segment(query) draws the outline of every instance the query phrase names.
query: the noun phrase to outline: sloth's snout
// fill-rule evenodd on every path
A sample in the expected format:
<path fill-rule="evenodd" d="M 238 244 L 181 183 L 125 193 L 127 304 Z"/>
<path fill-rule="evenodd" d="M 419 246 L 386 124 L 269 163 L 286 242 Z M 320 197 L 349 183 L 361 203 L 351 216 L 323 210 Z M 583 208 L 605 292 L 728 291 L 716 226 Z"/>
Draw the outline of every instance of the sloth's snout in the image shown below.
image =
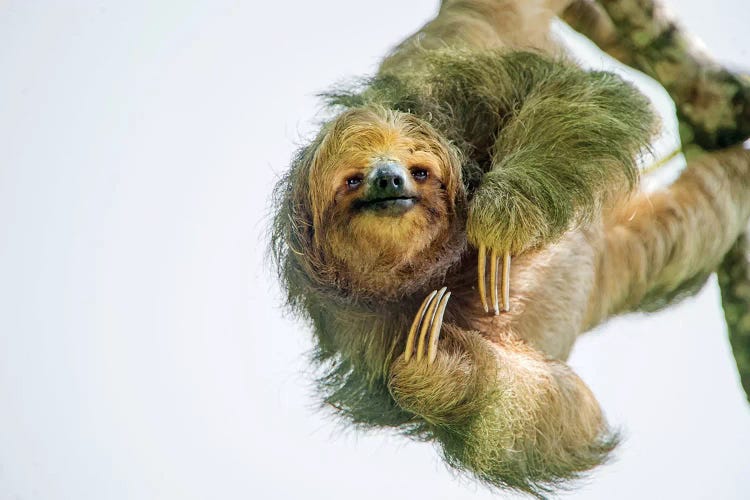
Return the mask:
<path fill-rule="evenodd" d="M 408 175 L 408 171 L 398 163 L 392 161 L 379 163 L 374 166 L 366 178 L 366 188 L 363 197 L 357 200 L 353 205 L 354 209 L 372 211 L 381 215 L 398 216 L 413 208 L 417 202 L 417 194 L 413 183 Z"/>
<path fill-rule="evenodd" d="M 373 171 L 370 178 L 369 187 L 370 197 L 376 199 L 382 199 L 393 198 L 403 196 L 405 189 L 406 180 L 402 168 L 395 164 L 390 163 L 377 166 Z"/>

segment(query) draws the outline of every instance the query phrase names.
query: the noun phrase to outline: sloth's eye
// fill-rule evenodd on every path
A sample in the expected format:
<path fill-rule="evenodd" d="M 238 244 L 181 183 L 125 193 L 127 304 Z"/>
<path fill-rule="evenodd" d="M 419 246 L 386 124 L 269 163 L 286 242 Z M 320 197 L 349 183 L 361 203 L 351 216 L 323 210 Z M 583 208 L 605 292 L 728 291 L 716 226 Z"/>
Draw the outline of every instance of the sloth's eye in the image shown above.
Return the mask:
<path fill-rule="evenodd" d="M 411 174 L 415 180 L 419 181 L 423 181 L 427 179 L 429 175 L 429 173 L 426 169 L 418 167 L 416 167 L 411 169 Z"/>
<path fill-rule="evenodd" d="M 360 176 L 354 176 L 347 179 L 346 180 L 346 184 L 348 188 L 352 189 L 356 189 L 360 185 L 362 181 L 362 177 Z"/>

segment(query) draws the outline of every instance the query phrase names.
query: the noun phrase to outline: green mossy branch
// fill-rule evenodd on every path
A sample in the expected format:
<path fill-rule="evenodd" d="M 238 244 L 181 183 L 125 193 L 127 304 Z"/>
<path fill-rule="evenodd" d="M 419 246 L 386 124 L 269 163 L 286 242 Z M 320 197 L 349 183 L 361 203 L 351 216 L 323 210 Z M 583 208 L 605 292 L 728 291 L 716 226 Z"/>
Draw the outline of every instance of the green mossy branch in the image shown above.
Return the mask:
<path fill-rule="evenodd" d="M 705 55 L 666 13 L 661 4 L 650 0 L 576 0 L 565 11 L 564 18 L 572 27 L 591 39 L 603 50 L 622 62 L 647 74 L 662 84 L 675 102 L 684 145 L 694 144 L 706 150 L 718 149 L 739 143 L 750 137 L 750 81 L 747 76 L 731 72 Z"/>
<path fill-rule="evenodd" d="M 742 235 L 726 255 L 717 273 L 721 292 L 722 304 L 728 329 L 729 339 L 739 373 L 741 383 L 750 402 L 750 246 L 747 235 Z"/>

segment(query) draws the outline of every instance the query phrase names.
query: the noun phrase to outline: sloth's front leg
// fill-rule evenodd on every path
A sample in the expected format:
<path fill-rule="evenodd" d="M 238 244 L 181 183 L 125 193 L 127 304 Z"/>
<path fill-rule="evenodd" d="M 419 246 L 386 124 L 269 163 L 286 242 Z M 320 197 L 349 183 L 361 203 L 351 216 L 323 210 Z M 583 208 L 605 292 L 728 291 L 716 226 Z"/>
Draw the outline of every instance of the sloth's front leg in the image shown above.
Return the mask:
<path fill-rule="evenodd" d="M 486 399 L 480 395 L 492 386 L 491 380 L 494 376 L 494 360 L 485 340 L 476 332 L 466 332 L 451 324 L 443 324 L 443 317 L 450 295 L 445 287 L 428 295 L 417 312 L 409 332 L 403 354 L 392 365 L 388 388 L 399 406 L 421 417 L 431 424 L 445 426 L 461 425 L 465 418 L 480 411 Z M 441 333 L 444 328 L 446 334 L 441 340 Z"/>
<path fill-rule="evenodd" d="M 495 315 L 510 310 L 510 283 L 511 255 L 517 255 L 550 239 L 546 231 L 545 215 L 524 193 L 520 192 L 498 172 L 488 172 L 484 177 L 469 206 L 467 225 L 467 238 L 470 244 L 478 250 L 477 271 L 477 282 L 480 299 L 485 312 L 493 311 Z M 489 298 L 487 291 L 489 285 Z"/>
<path fill-rule="evenodd" d="M 477 229 L 472 227 L 469 242 L 478 249 L 477 270 L 477 279 L 479 295 L 485 312 L 489 312 L 487 296 L 487 256 L 489 252 L 489 280 L 490 300 L 494 314 L 498 315 L 500 311 L 507 312 L 510 307 L 510 275 L 511 255 L 508 242 L 476 236 Z M 498 270 L 501 278 L 498 282 Z M 498 283 L 500 288 L 500 293 L 498 293 Z M 469 225 L 472 225 L 470 216 Z"/>
<path fill-rule="evenodd" d="M 414 429 L 439 441 L 450 464 L 460 469 L 468 469 L 484 481 L 499 486 L 511 486 L 532 492 L 543 491 L 544 485 L 568 478 L 601 462 L 616 443 L 616 436 L 610 432 L 593 395 L 578 377 L 564 363 L 548 358 L 511 333 L 500 343 L 493 343 L 477 331 L 466 330 L 450 322 L 441 323 L 448 296 L 444 289 L 431 294 L 417 313 L 404 353 L 394 361 L 389 370 L 388 388 L 397 405 L 413 415 Z"/>
<path fill-rule="evenodd" d="M 531 82 L 518 81 L 521 88 L 529 84 L 531 89 L 520 102 L 507 111 L 490 148 L 491 158 L 479 185 L 471 195 L 467 225 L 467 238 L 479 251 L 479 287 L 485 309 L 489 309 L 485 298 L 484 256 L 490 256 L 490 295 L 495 294 L 498 281 L 493 272 L 502 258 L 502 302 L 493 304 L 495 314 L 508 307 L 508 271 L 511 257 L 553 243 L 574 226 L 596 218 L 599 208 L 630 192 L 637 183 L 636 156 L 648 143 L 653 127 L 653 119 L 648 102 L 636 89 L 615 75 L 598 72 L 587 73 L 561 65 L 540 63 L 528 58 L 518 69 L 519 75 L 532 74 Z"/>

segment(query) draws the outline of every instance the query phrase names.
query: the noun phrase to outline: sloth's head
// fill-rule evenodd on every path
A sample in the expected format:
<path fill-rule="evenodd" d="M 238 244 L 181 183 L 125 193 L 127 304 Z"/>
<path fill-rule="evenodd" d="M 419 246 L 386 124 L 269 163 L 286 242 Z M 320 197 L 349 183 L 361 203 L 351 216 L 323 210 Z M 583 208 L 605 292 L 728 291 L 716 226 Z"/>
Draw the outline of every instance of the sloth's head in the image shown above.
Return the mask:
<path fill-rule="evenodd" d="M 316 256 L 311 268 L 329 265 L 328 275 L 337 273 L 336 282 L 357 291 L 367 292 L 404 293 L 405 289 L 399 287 L 399 282 L 411 278 L 416 286 L 423 277 L 411 277 L 425 269 L 439 269 L 458 257 L 458 234 L 463 223 L 459 215 L 464 196 L 459 156 L 456 150 L 428 123 L 413 115 L 374 106 L 347 110 L 328 124 L 305 156 L 299 173 L 306 188 L 312 234 L 309 251 Z"/>

